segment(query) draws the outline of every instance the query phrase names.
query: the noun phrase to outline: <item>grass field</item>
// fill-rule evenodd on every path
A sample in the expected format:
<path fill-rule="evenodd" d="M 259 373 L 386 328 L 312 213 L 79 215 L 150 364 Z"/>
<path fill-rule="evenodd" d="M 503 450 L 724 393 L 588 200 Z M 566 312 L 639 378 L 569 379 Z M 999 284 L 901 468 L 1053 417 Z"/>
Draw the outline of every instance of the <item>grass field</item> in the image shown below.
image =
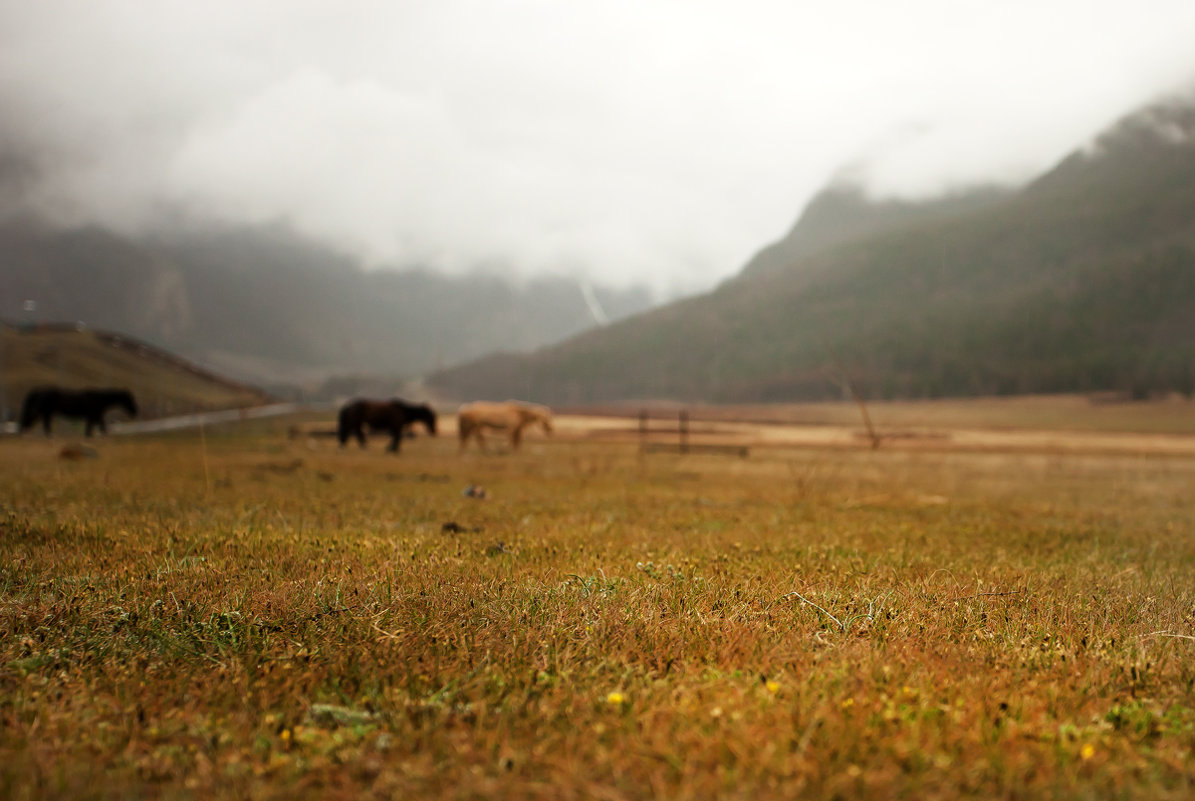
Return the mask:
<path fill-rule="evenodd" d="M 544 798 L 983 797 L 1188 798 L 1195 786 L 1195 455 L 754 447 L 750 457 L 640 455 L 632 443 L 561 433 L 553 440 L 529 439 L 520 453 L 458 455 L 451 433 L 408 441 L 399 456 L 288 439 L 281 420 L 191 434 L 97 440 L 98 459 L 57 459 L 63 440 L 0 439 L 0 796 L 7 798 Z"/>

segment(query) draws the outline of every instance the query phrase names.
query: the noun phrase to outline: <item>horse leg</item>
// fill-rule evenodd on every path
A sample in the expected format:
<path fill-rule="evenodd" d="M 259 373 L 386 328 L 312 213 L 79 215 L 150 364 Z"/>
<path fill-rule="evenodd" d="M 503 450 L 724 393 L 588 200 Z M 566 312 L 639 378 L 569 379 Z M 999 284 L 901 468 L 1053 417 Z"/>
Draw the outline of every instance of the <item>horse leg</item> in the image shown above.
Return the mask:
<path fill-rule="evenodd" d="M 399 425 L 391 428 L 391 441 L 387 449 L 390 452 L 398 453 L 400 449 L 403 431 L 403 427 Z"/>
<path fill-rule="evenodd" d="M 512 450 L 518 450 L 521 440 L 521 436 L 525 423 L 520 423 L 512 429 L 511 442 Z"/>
<path fill-rule="evenodd" d="M 365 450 L 367 443 L 367 438 L 364 431 L 365 427 L 363 424 L 357 426 L 353 432 L 361 448 Z"/>

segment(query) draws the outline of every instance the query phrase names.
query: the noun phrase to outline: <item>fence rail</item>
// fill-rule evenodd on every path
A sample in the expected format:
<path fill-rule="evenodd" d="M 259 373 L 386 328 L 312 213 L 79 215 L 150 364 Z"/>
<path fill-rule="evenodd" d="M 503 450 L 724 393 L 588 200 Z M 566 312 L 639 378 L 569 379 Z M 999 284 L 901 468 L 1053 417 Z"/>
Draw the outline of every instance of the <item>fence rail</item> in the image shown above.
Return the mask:
<path fill-rule="evenodd" d="M 645 409 L 639 412 L 639 436 L 641 453 L 719 454 L 724 455 L 737 455 L 741 458 L 748 458 L 749 448 L 743 445 L 732 445 L 697 443 L 690 442 L 689 415 L 688 410 L 682 410 L 678 413 L 677 428 L 651 428 L 649 420 L 649 412 Z M 651 435 L 668 434 L 677 434 L 677 443 L 650 441 Z"/>

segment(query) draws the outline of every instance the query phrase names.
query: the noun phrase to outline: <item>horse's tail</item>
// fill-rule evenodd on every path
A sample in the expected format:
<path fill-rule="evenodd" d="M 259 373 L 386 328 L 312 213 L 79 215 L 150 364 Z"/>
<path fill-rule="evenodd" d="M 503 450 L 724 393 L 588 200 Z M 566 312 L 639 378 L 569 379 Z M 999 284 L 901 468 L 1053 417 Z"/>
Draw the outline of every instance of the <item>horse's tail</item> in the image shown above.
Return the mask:
<path fill-rule="evenodd" d="M 463 446 L 473 430 L 474 422 L 471 415 L 467 412 L 460 412 L 458 416 L 458 431 L 460 443 Z"/>
<path fill-rule="evenodd" d="M 351 434 L 352 423 L 351 416 L 352 406 L 344 406 L 339 410 L 338 419 L 337 437 L 340 445 L 343 446 Z"/>

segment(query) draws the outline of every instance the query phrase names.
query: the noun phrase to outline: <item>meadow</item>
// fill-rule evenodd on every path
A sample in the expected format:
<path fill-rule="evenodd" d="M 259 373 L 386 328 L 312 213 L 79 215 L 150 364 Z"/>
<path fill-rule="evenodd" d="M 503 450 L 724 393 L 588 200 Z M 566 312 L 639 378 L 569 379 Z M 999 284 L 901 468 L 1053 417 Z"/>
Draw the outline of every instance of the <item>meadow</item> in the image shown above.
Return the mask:
<path fill-rule="evenodd" d="M 64 437 L 0 439 L 0 796 L 7 798 L 798 798 L 1188 798 L 1195 790 L 1195 456 L 900 449 L 759 447 L 746 460 L 715 455 L 640 454 L 632 443 L 567 435 L 529 439 L 519 453 L 458 454 L 451 430 L 406 442 L 400 455 L 286 438 L 284 421 L 259 421 L 202 432 L 96 440 L 97 459 L 60 460 Z"/>

